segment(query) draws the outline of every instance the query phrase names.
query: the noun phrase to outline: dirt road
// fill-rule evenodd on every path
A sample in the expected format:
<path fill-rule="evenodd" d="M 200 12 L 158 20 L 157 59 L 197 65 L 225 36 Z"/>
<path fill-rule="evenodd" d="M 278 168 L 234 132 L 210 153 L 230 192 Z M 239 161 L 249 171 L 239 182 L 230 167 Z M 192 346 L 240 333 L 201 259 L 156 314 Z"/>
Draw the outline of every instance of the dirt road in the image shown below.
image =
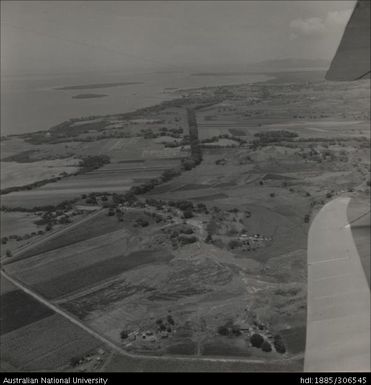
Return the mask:
<path fill-rule="evenodd" d="M 258 371 L 297 370 L 300 365 L 300 357 L 293 357 L 289 359 L 266 361 L 267 360 L 237 358 L 181 357 L 174 356 L 170 357 L 161 356 L 157 357 L 130 354 L 115 343 L 98 333 L 83 323 L 72 315 L 41 296 L 18 280 L 13 278 L 3 270 L 1 270 L 2 279 L 6 279 L 13 283 L 16 287 L 37 300 L 49 308 L 67 319 L 94 337 L 102 342 L 115 353 L 115 371 L 119 365 L 119 371 L 143 371 L 147 370 L 166 371 L 177 371 L 181 368 L 186 371 L 219 371 L 223 370 L 242 371 Z M 109 368 L 111 363 L 108 363 Z"/>

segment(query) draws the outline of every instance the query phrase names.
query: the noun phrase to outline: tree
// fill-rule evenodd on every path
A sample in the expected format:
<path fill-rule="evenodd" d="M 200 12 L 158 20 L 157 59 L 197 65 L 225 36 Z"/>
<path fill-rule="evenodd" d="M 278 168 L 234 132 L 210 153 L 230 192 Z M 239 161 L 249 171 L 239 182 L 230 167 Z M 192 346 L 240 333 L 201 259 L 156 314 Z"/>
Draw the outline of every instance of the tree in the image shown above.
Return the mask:
<path fill-rule="evenodd" d="M 129 334 L 127 330 L 122 330 L 120 333 L 120 337 L 121 339 L 125 339 L 128 338 Z"/>
<path fill-rule="evenodd" d="M 192 209 L 188 208 L 183 212 L 183 217 L 186 219 L 191 218 L 193 217 L 193 213 Z"/>
<path fill-rule="evenodd" d="M 238 240 L 234 239 L 233 238 L 230 242 L 229 240 L 228 246 L 230 249 L 234 249 L 242 246 L 242 242 Z"/>
<path fill-rule="evenodd" d="M 186 171 L 190 170 L 196 166 L 196 162 L 192 159 L 185 159 L 182 163 L 183 169 Z"/>
<path fill-rule="evenodd" d="M 12 257 L 12 253 L 9 249 L 7 250 L 6 251 L 6 256 L 7 258 L 11 258 Z"/>
<path fill-rule="evenodd" d="M 213 241 L 212 235 L 209 233 L 208 232 L 206 239 L 205 238 L 205 243 L 212 243 Z"/>
<path fill-rule="evenodd" d="M 260 334 L 256 333 L 250 337 L 250 342 L 254 347 L 259 348 L 263 345 L 264 341 L 264 339 Z"/>
<path fill-rule="evenodd" d="M 231 329 L 232 334 L 236 336 L 240 336 L 241 335 L 241 331 L 239 326 L 237 325 L 233 325 Z"/>
<path fill-rule="evenodd" d="M 195 236 L 180 235 L 178 238 L 179 241 L 182 245 L 194 243 L 198 241 L 197 237 Z"/>
<path fill-rule="evenodd" d="M 230 333 L 229 332 L 228 328 L 224 325 L 220 326 L 219 326 L 217 330 L 218 334 L 225 336 L 226 336 Z"/>
<path fill-rule="evenodd" d="M 72 357 L 70 360 L 70 365 L 73 367 L 75 367 L 79 365 L 81 360 L 81 358 L 79 357 Z"/>
<path fill-rule="evenodd" d="M 272 351 L 272 347 L 270 343 L 269 342 L 265 340 L 261 346 L 262 351 L 266 352 L 270 352 Z"/>
<path fill-rule="evenodd" d="M 281 336 L 279 335 L 275 335 L 274 338 L 274 344 L 275 350 L 279 353 L 284 354 L 286 352 L 286 348 L 283 341 Z"/>

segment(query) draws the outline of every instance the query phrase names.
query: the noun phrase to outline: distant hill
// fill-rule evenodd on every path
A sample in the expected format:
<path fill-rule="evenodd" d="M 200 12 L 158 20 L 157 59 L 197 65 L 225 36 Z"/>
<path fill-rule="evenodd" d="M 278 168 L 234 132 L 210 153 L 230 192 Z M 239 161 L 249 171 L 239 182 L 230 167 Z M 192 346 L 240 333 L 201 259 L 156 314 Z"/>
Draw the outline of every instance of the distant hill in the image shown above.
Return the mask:
<path fill-rule="evenodd" d="M 268 60 L 250 64 L 247 67 L 248 70 L 271 71 L 298 70 L 307 69 L 326 69 L 330 66 L 330 61 L 321 59 L 299 59 L 289 58 L 287 59 Z"/>
<path fill-rule="evenodd" d="M 245 66 L 236 70 L 209 71 L 205 72 L 198 72 L 192 73 L 192 76 L 238 76 L 245 75 L 248 73 L 273 73 L 287 72 L 314 71 L 327 71 L 330 65 L 330 61 L 321 59 L 299 59 L 290 58 L 286 59 L 267 60 L 254 63 L 250 63 Z"/>

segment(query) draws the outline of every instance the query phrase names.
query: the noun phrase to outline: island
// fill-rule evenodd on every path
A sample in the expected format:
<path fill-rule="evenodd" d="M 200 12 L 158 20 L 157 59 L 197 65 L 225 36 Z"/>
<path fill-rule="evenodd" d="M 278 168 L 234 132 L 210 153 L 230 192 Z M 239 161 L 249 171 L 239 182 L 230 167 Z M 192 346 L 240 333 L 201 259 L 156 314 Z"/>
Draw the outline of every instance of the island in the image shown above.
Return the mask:
<path fill-rule="evenodd" d="M 108 96 L 109 95 L 103 94 L 96 94 L 90 93 L 92 94 L 80 94 L 72 96 L 73 99 L 87 99 L 96 98 L 100 98 Z"/>
<path fill-rule="evenodd" d="M 130 85 L 143 84 L 140 82 L 116 82 L 112 83 L 104 83 L 90 84 L 80 85 L 66 86 L 53 88 L 56 90 L 84 90 L 91 89 L 108 88 L 124 86 Z"/>

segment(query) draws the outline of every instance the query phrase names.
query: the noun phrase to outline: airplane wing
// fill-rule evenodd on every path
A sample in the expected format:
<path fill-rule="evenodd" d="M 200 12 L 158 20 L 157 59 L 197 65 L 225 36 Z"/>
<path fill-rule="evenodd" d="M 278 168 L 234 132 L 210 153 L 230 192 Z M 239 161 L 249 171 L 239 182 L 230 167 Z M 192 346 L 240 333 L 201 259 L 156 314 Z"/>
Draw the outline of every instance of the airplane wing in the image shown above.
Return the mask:
<path fill-rule="evenodd" d="M 369 270 L 370 252 L 369 247 L 370 209 L 363 203 L 357 204 L 356 218 L 348 209 L 350 198 L 342 197 L 333 200 L 323 207 L 316 216 L 310 227 L 308 239 L 308 279 L 306 347 L 304 362 L 304 372 L 340 371 L 370 371 L 370 303 Z M 338 80 L 349 81 L 370 78 L 370 1 L 359 0 L 353 11 L 335 56 L 326 75 L 327 80 Z"/>
<path fill-rule="evenodd" d="M 327 80 L 351 81 L 370 77 L 370 0 L 358 0 L 346 27 L 342 39 L 328 71 L 326 75 Z"/>
<path fill-rule="evenodd" d="M 347 197 L 341 197 L 331 201 L 323 207 L 314 219 L 309 230 L 308 243 L 308 282 L 306 347 L 304 361 L 304 372 L 370 372 L 370 291 L 364 267 L 362 264 L 349 221 L 348 208 L 351 199 Z M 369 210 L 361 205 L 360 210 L 368 215 Z M 366 215 L 362 215 L 363 221 Z M 366 221 L 365 226 L 369 226 Z"/>

